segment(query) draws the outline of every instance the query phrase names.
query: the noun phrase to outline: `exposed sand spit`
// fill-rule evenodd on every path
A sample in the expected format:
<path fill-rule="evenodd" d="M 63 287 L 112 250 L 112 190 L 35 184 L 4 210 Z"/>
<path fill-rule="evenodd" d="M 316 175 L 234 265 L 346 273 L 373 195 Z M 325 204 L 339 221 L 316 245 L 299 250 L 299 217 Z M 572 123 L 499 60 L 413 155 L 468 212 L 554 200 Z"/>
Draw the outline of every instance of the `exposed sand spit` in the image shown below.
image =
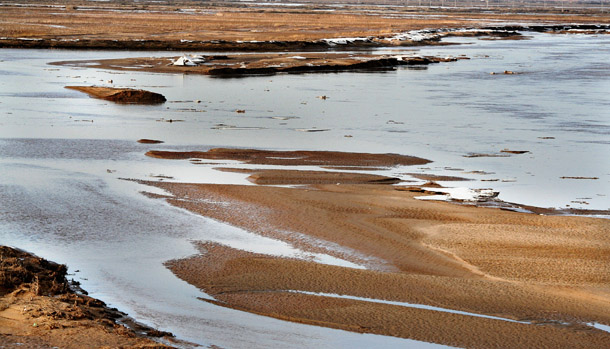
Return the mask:
<path fill-rule="evenodd" d="M 249 149 L 215 148 L 205 152 L 197 151 L 185 152 L 165 151 L 157 151 L 153 150 L 146 153 L 147 156 L 164 159 L 208 159 L 237 160 L 252 164 L 297 166 L 301 165 L 320 166 L 358 166 L 387 167 L 401 165 L 417 165 L 429 163 L 429 160 L 416 157 L 397 154 L 386 154 L 354 153 L 330 151 L 276 151 Z"/>
<path fill-rule="evenodd" d="M 386 70 L 401 66 L 426 65 L 443 62 L 453 62 L 468 57 L 441 57 L 396 56 L 368 54 L 322 53 L 302 53 L 302 57 L 285 54 L 256 54 L 248 53 L 236 55 L 222 56 L 218 55 L 196 56 L 199 63 L 192 63 L 187 56 L 179 57 L 146 57 L 53 62 L 52 65 L 62 65 L 85 68 L 93 66 L 97 69 L 106 69 L 126 71 L 144 71 L 162 73 L 184 73 L 210 75 L 220 77 L 239 77 L 253 75 L 272 75 L 280 73 L 298 74 L 303 73 L 322 73 L 361 70 Z M 237 113 L 245 113 L 245 110 L 236 110 Z M 186 61 L 190 64 L 176 64 Z M 319 98 L 327 99 L 326 95 Z M 195 60 L 191 55 L 191 59 Z"/>

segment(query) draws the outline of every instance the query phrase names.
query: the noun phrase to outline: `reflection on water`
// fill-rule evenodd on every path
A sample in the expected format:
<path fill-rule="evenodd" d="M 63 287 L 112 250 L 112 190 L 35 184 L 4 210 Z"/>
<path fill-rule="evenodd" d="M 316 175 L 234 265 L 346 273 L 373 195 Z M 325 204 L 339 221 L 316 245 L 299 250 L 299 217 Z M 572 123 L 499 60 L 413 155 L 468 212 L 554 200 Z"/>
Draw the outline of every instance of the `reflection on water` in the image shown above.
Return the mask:
<path fill-rule="evenodd" d="M 470 45 L 421 48 L 420 54 L 453 55 L 465 54 L 472 59 L 433 65 L 426 69 L 332 74 L 281 75 L 240 79 L 214 79 L 202 76 L 118 72 L 50 66 L 46 63 L 60 60 L 170 55 L 166 52 L 118 52 L 42 50 L 0 50 L 0 242 L 29 250 L 80 270 L 75 276 L 94 295 L 148 323 L 199 343 L 235 347 L 295 346 L 299 347 L 404 346 L 410 342 L 386 337 L 368 336 L 283 322 L 213 306 L 196 300 L 202 293 L 172 276 L 162 265 L 164 261 L 195 253 L 190 241 L 206 239 L 261 247 L 269 243 L 247 233 L 185 212 L 137 193 L 144 187 L 118 178 L 157 179 L 161 176 L 183 181 L 248 184 L 243 174 L 216 171 L 184 161 L 171 161 L 145 158 L 147 149 L 204 150 L 215 146 L 401 153 L 428 158 L 436 162 L 416 169 L 396 168 L 385 174 L 406 177 L 404 173 L 417 172 L 468 177 L 476 181 L 445 184 L 495 189 L 503 200 L 546 207 L 610 208 L 609 116 L 610 104 L 610 36 L 534 34 L 530 41 L 486 41 L 458 38 Z M 65 89 L 66 85 L 109 85 L 111 79 L 114 86 L 143 88 L 164 94 L 170 102 L 156 106 L 117 105 Z M 505 157 L 463 157 L 468 154 L 499 154 L 502 149 L 530 151 Z M 139 138 L 160 139 L 167 143 L 156 145 L 137 144 Z M 391 49 L 384 52 L 412 54 L 412 50 Z M 560 177 L 597 177 L 597 180 L 564 179 Z M 298 129 L 329 129 L 325 132 L 299 132 Z M 507 70 L 519 73 L 514 75 L 490 74 Z M 240 339 L 226 332 L 243 333 Z"/>

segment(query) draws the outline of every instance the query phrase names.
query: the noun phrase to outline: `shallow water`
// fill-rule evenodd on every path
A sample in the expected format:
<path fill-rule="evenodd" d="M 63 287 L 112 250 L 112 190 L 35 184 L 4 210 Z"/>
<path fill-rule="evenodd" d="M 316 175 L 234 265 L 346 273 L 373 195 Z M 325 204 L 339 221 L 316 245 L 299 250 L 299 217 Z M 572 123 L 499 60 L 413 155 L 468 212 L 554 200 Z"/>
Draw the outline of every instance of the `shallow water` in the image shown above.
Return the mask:
<path fill-rule="evenodd" d="M 149 159 L 143 155 L 148 149 L 203 150 L 216 146 L 402 153 L 435 160 L 427 166 L 397 168 L 380 173 L 408 178 L 404 173 L 421 172 L 469 177 L 476 181 L 444 184 L 498 190 L 502 200 L 546 207 L 610 208 L 610 163 L 607 158 L 610 148 L 610 83 L 610 36 L 534 34 L 528 41 L 486 41 L 475 39 L 458 39 L 468 45 L 411 49 L 379 50 L 394 54 L 467 55 L 473 59 L 433 65 L 423 69 L 400 69 L 388 72 L 288 75 L 226 79 L 192 75 L 171 75 L 115 72 L 46 65 L 57 60 L 172 55 L 166 52 L 119 52 L 40 50 L 0 50 L 0 243 L 19 247 L 68 265 L 87 291 L 140 320 L 200 344 L 233 347 L 366 347 L 422 345 L 400 339 L 351 333 L 284 322 L 214 306 L 195 299 L 207 296 L 173 276 L 161 263 L 196 253 L 190 241 L 209 240 L 262 252 L 301 254 L 289 246 L 192 214 L 140 195 L 139 190 L 153 190 L 119 178 L 158 179 L 200 182 L 248 184 L 243 174 L 220 172 L 184 161 Z M 64 89 L 66 85 L 107 85 L 112 78 L 114 86 L 143 88 L 164 94 L 170 102 L 157 106 L 118 105 L 90 98 L 80 92 Z M 507 157 L 463 157 L 473 153 L 497 153 L 504 148 L 531 152 Z M 164 139 L 165 145 L 146 145 L 135 143 L 140 138 Z M 304 255 L 300 257 L 322 259 L 327 263 L 344 263 L 322 256 Z M 506 69 L 520 73 L 515 75 L 489 75 Z M 329 129 L 323 132 L 298 132 L 310 128 Z M 559 178 L 578 176 L 599 178 L 595 180 Z"/>
<path fill-rule="evenodd" d="M 416 54 L 467 55 L 471 60 L 433 65 L 425 69 L 401 69 L 386 73 L 376 72 L 266 76 L 243 79 L 216 79 L 203 76 L 116 72 L 48 66 L 46 62 L 57 60 L 162 55 L 170 53 L 19 50 L 2 50 L 0 94 L 2 101 L 0 138 L 112 139 L 133 140 L 140 138 L 160 138 L 171 145 L 192 145 L 197 148 L 216 146 L 254 147 L 272 149 L 300 149 L 391 152 L 421 156 L 436 161 L 423 171 L 439 174 L 463 175 L 478 180 L 456 185 L 495 188 L 503 200 L 542 207 L 568 207 L 605 210 L 610 208 L 610 162 L 607 158 L 610 142 L 610 64 L 606 58 L 610 52 L 610 36 L 528 34 L 533 39 L 520 41 L 489 41 L 459 38 L 470 45 L 421 48 Z M 170 102 L 160 106 L 127 106 L 91 99 L 79 92 L 63 89 L 65 85 L 90 84 L 106 85 L 111 78 L 115 85 L 149 89 L 166 95 Z M 497 154 L 503 149 L 526 150 L 530 153 L 505 157 L 464 158 L 472 153 Z M 298 132 L 308 128 L 329 129 L 325 132 Z M 506 70 L 520 73 L 515 75 L 489 74 Z M 413 50 L 384 50 L 397 55 Z M 599 179 L 564 179 L 560 177 L 595 177 Z M 322 95 L 328 96 L 327 101 L 315 98 Z M 238 109 L 247 110 L 243 115 L 234 112 Z M 273 117 L 294 117 L 283 121 Z M 464 173 L 481 171 L 494 174 Z M 168 123 L 168 119 L 185 121 Z"/>
<path fill-rule="evenodd" d="M 255 252 L 317 260 L 324 263 L 354 267 L 351 263 L 324 255 L 303 253 L 282 242 L 262 237 L 192 214 L 159 201 L 147 199 L 137 191 L 148 188 L 133 182 L 120 180 L 102 169 L 108 166 L 121 167 L 123 159 L 74 159 L 54 158 L 50 159 L 4 158 L 0 163 L 1 170 L 0 193 L 3 199 L 0 215 L 0 242 L 34 252 L 40 256 L 67 264 L 70 268 L 71 277 L 80 282 L 90 294 L 127 313 L 137 320 L 174 333 L 178 338 L 207 346 L 212 344 L 232 348 L 309 347 L 331 348 L 336 347 L 420 346 L 424 343 L 381 336 L 365 335 L 286 322 L 224 308 L 203 302 L 197 299 L 211 297 L 175 277 L 163 264 L 167 260 L 184 257 L 196 253 L 191 241 L 212 241 Z M 110 142 L 117 147 L 130 147 L 128 142 Z M 87 148 L 87 141 L 76 141 L 77 145 Z M 51 148 L 50 144 L 41 141 L 40 148 Z"/>

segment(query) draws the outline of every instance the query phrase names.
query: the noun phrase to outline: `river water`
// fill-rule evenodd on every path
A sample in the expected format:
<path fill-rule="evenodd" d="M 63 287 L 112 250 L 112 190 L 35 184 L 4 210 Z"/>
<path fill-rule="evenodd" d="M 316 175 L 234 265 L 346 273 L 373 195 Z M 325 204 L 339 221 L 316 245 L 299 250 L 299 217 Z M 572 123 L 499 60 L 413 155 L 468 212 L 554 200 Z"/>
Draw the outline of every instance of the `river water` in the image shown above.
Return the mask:
<path fill-rule="evenodd" d="M 189 213 L 141 195 L 138 191 L 151 189 L 120 178 L 158 179 L 161 174 L 181 181 L 248 184 L 242 175 L 215 171 L 208 167 L 144 157 L 149 149 L 203 150 L 213 147 L 247 147 L 267 149 L 300 149 L 398 153 L 425 157 L 435 162 L 422 167 L 393 169 L 383 173 L 408 178 L 406 173 L 417 172 L 468 177 L 474 181 L 443 184 L 498 190 L 502 200 L 544 207 L 570 207 L 605 210 L 610 209 L 610 60 L 610 36 L 531 34 L 529 41 L 491 41 L 475 39 L 454 39 L 464 45 L 407 49 L 386 49 L 378 51 L 394 54 L 466 55 L 472 59 L 420 68 L 380 72 L 264 76 L 235 79 L 222 79 L 193 75 L 169 75 L 140 72 L 129 73 L 47 65 L 60 60 L 172 55 L 165 52 L 118 52 L 0 49 L 0 243 L 28 250 L 66 265 L 90 294 L 130 314 L 134 318 L 198 344 L 228 347 L 421 347 L 422 343 L 381 336 L 365 335 L 280 321 L 211 305 L 196 299 L 207 295 L 180 280 L 163 267 L 163 262 L 195 253 L 191 241 L 208 240 L 259 252 L 315 258 L 324 263 L 347 264 L 322 255 L 311 255 L 281 243 Z M 142 88 L 165 94 L 169 102 L 158 106 L 115 105 L 63 88 L 68 85 L 110 85 L 109 80 L 116 86 Z M 500 154 L 501 149 L 526 150 L 530 153 L 503 157 L 464 157 L 470 154 Z M 161 139 L 167 143 L 150 146 L 136 143 L 139 138 Z M 519 73 L 514 75 L 490 74 L 507 70 Z M 323 132 L 300 132 L 310 128 L 328 129 Z M 582 177 L 598 179 L 573 179 L 560 177 Z"/>

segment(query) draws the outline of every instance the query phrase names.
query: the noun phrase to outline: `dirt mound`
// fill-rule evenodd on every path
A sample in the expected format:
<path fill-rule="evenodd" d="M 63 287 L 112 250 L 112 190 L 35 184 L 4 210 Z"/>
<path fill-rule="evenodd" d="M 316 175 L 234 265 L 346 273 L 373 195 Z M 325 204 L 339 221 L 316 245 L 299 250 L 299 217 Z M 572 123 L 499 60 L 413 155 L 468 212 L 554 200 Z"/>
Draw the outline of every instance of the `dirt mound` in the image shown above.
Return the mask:
<path fill-rule="evenodd" d="M 149 104 L 158 104 L 163 103 L 167 100 L 163 95 L 143 90 L 137 90 L 125 89 L 116 93 L 105 98 L 104 99 L 112 101 L 119 103 L 126 103 Z"/>
<path fill-rule="evenodd" d="M 113 88 L 107 87 L 85 86 L 66 86 L 66 88 L 75 90 L 89 94 L 92 97 L 120 103 L 131 104 L 160 104 L 165 102 L 166 98 L 161 94 L 144 90 L 139 90 L 127 88 Z"/>

